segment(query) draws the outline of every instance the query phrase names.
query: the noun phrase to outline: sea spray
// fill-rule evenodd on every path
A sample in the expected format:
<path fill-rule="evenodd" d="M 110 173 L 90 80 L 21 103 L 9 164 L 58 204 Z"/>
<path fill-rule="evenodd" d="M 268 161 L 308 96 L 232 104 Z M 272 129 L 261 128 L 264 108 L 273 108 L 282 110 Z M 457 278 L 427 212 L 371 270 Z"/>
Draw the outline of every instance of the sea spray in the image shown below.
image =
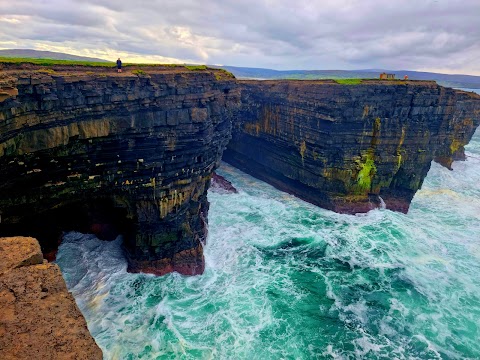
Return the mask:
<path fill-rule="evenodd" d="M 90 235 L 68 233 L 59 250 L 58 261 L 68 285 L 87 320 L 89 328 L 108 359 L 244 359 L 389 358 L 455 359 L 480 358 L 480 238 L 480 132 L 467 147 L 468 161 L 454 163 L 452 172 L 434 163 L 422 188 L 415 197 L 408 215 L 380 209 L 356 216 L 339 214 L 313 206 L 223 164 L 219 173 L 233 183 L 238 194 L 209 193 L 209 237 L 205 248 L 206 270 L 202 276 L 188 277 L 172 274 L 161 277 L 127 273 L 120 240 L 103 242 Z"/>

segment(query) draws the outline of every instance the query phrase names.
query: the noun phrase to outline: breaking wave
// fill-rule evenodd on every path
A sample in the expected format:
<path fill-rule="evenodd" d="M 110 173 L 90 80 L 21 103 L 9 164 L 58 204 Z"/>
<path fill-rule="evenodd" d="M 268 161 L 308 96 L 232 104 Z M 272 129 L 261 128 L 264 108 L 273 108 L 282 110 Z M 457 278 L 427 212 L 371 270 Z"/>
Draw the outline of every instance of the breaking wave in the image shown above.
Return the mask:
<path fill-rule="evenodd" d="M 467 147 L 467 162 L 454 162 L 454 172 L 433 163 L 422 190 L 416 194 L 408 215 L 381 209 L 357 216 L 337 214 L 308 204 L 224 164 L 219 172 L 239 190 L 238 194 L 209 193 L 209 237 L 205 248 L 206 268 L 204 275 L 192 277 L 170 274 L 163 277 L 127 273 L 120 238 L 112 242 L 103 242 L 90 235 L 69 233 L 60 247 L 57 259 L 69 288 L 86 318 L 91 332 L 104 352 L 105 359 L 346 359 L 358 358 L 379 359 L 451 359 L 480 358 L 480 186 L 480 132 Z"/>

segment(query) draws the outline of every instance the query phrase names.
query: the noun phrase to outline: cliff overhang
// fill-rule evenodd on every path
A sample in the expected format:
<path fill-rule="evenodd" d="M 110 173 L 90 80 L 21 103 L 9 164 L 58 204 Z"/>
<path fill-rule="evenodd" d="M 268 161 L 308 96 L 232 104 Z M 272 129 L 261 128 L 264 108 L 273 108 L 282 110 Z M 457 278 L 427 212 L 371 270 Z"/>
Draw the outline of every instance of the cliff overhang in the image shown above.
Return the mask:
<path fill-rule="evenodd" d="M 231 136 L 231 122 L 233 111 L 239 102 L 239 91 L 233 78 L 223 71 L 203 69 L 198 71 L 172 67 L 151 69 L 148 73 L 131 70 L 118 74 L 108 69 L 84 69 L 59 67 L 49 71 L 35 69 L 2 71 L 0 94 L 4 94 L 0 106 L 0 171 L 3 177 L 0 187 L 0 234 L 9 236 L 22 234 L 38 238 L 45 253 L 53 257 L 63 230 L 77 230 L 96 233 L 101 239 L 112 239 L 122 233 L 130 271 L 144 271 L 161 275 L 174 270 L 187 275 L 202 274 L 204 266 L 203 253 L 208 208 L 207 193 L 211 177 Z"/>

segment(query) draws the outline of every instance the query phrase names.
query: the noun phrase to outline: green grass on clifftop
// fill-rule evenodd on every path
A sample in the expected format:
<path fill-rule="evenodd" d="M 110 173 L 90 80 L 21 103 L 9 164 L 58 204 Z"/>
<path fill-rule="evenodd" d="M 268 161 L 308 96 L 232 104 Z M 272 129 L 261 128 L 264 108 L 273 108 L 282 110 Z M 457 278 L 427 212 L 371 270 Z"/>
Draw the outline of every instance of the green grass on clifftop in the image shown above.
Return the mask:
<path fill-rule="evenodd" d="M 49 67 L 54 66 L 77 66 L 92 67 L 115 68 L 117 63 L 111 62 L 97 62 L 87 61 L 67 60 L 63 60 L 40 58 L 30 58 L 8 57 L 0 57 L 0 64 L 30 64 Z M 213 71 L 222 73 L 216 78 L 235 78 L 232 73 L 220 68 L 211 68 L 205 65 L 194 65 L 172 64 L 146 64 L 124 63 L 121 65 L 125 68 L 139 67 L 140 68 L 174 68 L 185 69 L 191 71 Z"/>
<path fill-rule="evenodd" d="M 27 58 L 5 57 L 0 57 L 0 63 L 17 64 L 31 64 L 43 66 L 64 65 L 88 66 L 91 67 L 112 67 L 116 64 L 112 62 L 93 62 L 87 61 L 65 60 L 50 59 L 40 58 Z"/>
<path fill-rule="evenodd" d="M 206 70 L 209 68 L 205 65 L 186 65 L 185 68 L 186 68 L 193 71 L 198 70 Z"/>
<path fill-rule="evenodd" d="M 357 85 L 362 83 L 362 79 L 356 78 L 352 78 L 350 79 L 335 79 L 335 80 L 338 84 L 347 85 Z"/>

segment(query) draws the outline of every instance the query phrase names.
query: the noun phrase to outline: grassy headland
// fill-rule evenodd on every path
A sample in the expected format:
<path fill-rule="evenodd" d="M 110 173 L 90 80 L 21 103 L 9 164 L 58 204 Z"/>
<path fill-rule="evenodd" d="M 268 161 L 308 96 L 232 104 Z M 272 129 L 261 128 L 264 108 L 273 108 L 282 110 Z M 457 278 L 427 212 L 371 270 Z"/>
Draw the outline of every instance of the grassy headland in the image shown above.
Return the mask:
<path fill-rule="evenodd" d="M 99 62 L 89 61 L 67 60 L 52 59 L 44 58 L 32 58 L 10 57 L 0 57 L 0 64 L 15 65 L 34 65 L 42 67 L 69 66 L 74 66 L 90 68 L 115 68 L 117 63 L 111 62 Z M 218 68 L 214 68 L 203 65 L 166 64 L 147 64 L 127 63 L 123 63 L 122 67 L 127 70 L 127 69 L 139 74 L 144 74 L 145 70 L 152 69 L 152 70 L 157 69 L 159 70 L 167 68 L 192 71 L 213 71 L 217 73 L 221 73 L 221 77 L 234 78 L 233 74 L 224 69 Z"/>

